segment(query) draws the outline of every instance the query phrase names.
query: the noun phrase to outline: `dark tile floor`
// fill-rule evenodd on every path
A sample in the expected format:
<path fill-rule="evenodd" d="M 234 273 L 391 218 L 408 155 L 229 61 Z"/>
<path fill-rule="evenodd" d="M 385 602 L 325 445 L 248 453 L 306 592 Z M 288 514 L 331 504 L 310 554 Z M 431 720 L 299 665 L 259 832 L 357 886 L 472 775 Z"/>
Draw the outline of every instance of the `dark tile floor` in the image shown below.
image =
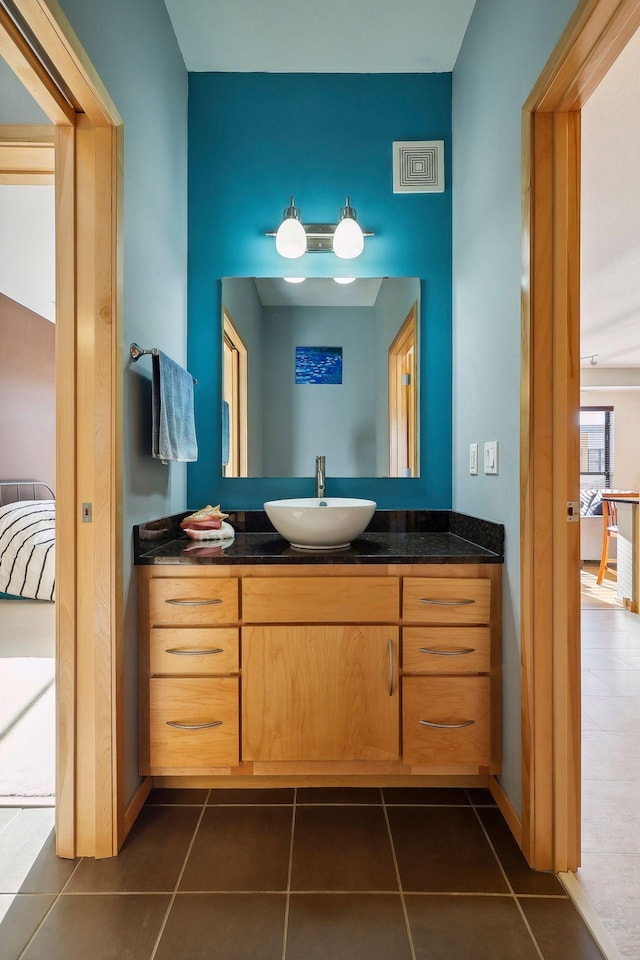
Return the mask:
<path fill-rule="evenodd" d="M 154 790 L 118 858 L 108 860 L 56 861 L 51 845 L 49 812 L 22 810 L 0 820 L 0 960 L 346 960 L 600 960 L 602 955 L 556 877 L 530 872 L 488 791 L 453 789 L 300 788 L 271 790 Z"/>

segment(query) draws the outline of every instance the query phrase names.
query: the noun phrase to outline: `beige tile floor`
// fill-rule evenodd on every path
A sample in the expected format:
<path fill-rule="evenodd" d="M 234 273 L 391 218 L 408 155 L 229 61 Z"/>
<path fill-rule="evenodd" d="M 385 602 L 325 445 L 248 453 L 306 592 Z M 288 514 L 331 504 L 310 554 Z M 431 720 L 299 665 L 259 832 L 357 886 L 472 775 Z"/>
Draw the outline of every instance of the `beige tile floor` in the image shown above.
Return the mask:
<path fill-rule="evenodd" d="M 640 960 L 640 616 L 623 610 L 603 593 L 598 595 L 591 585 L 584 591 L 585 576 L 583 572 L 582 646 L 582 690 L 583 696 L 582 755 L 582 866 L 578 873 L 578 880 L 622 955 L 630 960 Z"/>

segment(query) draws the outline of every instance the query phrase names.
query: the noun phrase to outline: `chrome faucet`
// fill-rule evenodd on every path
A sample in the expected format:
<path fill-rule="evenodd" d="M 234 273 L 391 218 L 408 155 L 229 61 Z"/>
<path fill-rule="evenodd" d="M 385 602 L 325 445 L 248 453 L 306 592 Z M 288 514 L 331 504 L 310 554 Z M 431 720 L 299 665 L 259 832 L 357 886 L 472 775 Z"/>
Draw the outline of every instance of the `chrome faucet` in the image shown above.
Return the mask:
<path fill-rule="evenodd" d="M 325 456 L 316 456 L 315 477 L 315 496 L 318 498 L 324 498 L 326 491 Z"/>

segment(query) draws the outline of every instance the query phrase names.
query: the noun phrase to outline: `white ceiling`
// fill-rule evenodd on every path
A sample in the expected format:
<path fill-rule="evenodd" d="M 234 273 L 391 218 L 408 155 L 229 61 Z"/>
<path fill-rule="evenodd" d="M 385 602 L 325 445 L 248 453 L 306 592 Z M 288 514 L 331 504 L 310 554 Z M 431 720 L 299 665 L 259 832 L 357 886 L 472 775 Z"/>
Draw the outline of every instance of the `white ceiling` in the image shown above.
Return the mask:
<path fill-rule="evenodd" d="M 301 0 L 164 0 L 188 71 L 295 73 L 402 73 L 445 72 L 453 70 L 476 0 Z"/>
<path fill-rule="evenodd" d="M 293 284 L 281 278 L 256 278 L 255 283 L 259 297 L 263 306 L 276 306 L 369 307 L 375 304 L 383 278 L 360 278 L 347 285 L 337 283 L 331 278 L 308 278 L 302 283 Z"/>
<path fill-rule="evenodd" d="M 640 367 L 640 30 L 631 40 L 582 110 L 581 347 L 581 356 L 597 355 L 598 367 Z M 582 365 L 588 367 L 590 362 L 586 359 Z"/>

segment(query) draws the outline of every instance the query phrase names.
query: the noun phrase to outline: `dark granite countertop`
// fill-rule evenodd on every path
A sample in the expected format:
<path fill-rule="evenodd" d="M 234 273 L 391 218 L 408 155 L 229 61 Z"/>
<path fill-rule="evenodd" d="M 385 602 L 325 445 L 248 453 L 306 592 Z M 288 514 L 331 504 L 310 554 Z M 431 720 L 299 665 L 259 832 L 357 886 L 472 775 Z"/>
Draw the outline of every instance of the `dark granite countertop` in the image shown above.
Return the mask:
<path fill-rule="evenodd" d="M 293 547 L 277 533 L 262 510 L 231 512 L 228 522 L 236 529 L 234 541 L 191 541 L 181 530 L 179 524 L 185 513 L 134 526 L 134 558 L 137 565 L 242 564 L 287 564 L 502 563 L 504 558 L 504 525 L 449 511 L 377 511 L 363 534 L 353 541 L 349 548 L 334 550 L 305 550 Z"/>

